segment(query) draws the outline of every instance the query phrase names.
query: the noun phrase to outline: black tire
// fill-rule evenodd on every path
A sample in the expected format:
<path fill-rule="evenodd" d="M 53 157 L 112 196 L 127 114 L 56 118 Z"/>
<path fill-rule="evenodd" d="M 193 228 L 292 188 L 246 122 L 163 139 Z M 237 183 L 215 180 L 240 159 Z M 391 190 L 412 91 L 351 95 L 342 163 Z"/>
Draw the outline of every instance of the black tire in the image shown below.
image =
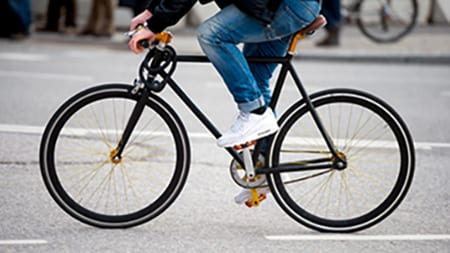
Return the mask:
<path fill-rule="evenodd" d="M 392 108 L 384 102 L 366 93 L 345 89 L 335 89 L 313 94 L 311 98 L 318 113 L 337 150 L 346 157 L 348 167 L 343 170 L 328 169 L 283 173 L 275 173 L 267 175 L 268 181 L 275 198 L 283 210 L 294 219 L 307 227 L 323 232 L 353 232 L 370 227 L 387 217 L 400 203 L 405 196 L 413 179 L 415 159 L 413 142 L 406 125 Z M 289 109 L 280 120 L 280 131 L 275 135 L 271 146 L 268 164 L 274 167 L 286 163 L 295 163 L 306 164 L 301 162 L 332 157 L 303 101 L 301 101 Z"/>
<path fill-rule="evenodd" d="M 112 152 L 116 147 L 132 109 L 139 98 L 130 92 L 133 87 L 129 85 L 112 84 L 91 88 L 76 95 L 63 104 L 49 121 L 41 141 L 40 152 L 40 163 L 42 176 L 49 193 L 64 211 L 84 223 L 103 228 L 124 228 L 139 225 L 156 217 L 170 206 L 182 190 L 188 174 L 190 162 L 190 147 L 184 126 L 171 108 L 159 98 L 151 95 L 123 153 L 121 162 L 113 163 Z"/>
<path fill-rule="evenodd" d="M 363 34 L 375 42 L 380 43 L 391 43 L 399 40 L 412 31 L 416 24 L 418 13 L 418 7 L 417 0 L 361 0 L 356 5 L 356 24 Z"/>

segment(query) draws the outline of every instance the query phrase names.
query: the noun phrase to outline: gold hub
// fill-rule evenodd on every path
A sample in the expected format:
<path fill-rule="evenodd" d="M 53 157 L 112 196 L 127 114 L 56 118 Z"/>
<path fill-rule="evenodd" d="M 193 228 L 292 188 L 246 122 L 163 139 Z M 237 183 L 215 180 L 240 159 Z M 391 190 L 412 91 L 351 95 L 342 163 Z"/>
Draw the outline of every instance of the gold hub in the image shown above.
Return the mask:
<path fill-rule="evenodd" d="M 122 159 L 122 157 L 120 156 L 118 156 L 119 151 L 115 149 L 111 151 L 110 155 L 110 159 L 113 164 L 117 164 L 121 163 Z"/>
<path fill-rule="evenodd" d="M 337 154 L 339 158 L 345 162 L 343 163 L 339 161 L 334 157 L 331 158 L 331 160 L 333 163 L 336 169 L 341 170 L 345 169 L 347 167 L 346 163 L 347 159 L 345 154 L 339 151 L 337 151 Z"/>

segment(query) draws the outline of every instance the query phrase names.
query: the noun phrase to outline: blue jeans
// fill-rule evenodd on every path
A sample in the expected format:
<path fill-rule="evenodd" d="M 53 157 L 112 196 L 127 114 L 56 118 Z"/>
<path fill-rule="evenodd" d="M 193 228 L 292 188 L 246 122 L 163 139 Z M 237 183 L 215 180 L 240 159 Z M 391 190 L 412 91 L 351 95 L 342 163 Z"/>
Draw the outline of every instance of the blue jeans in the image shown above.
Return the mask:
<path fill-rule="evenodd" d="M 271 99 L 271 92 L 269 82 L 277 64 L 248 64 L 244 57 L 249 56 L 284 56 L 287 52 L 292 35 L 312 22 L 317 16 L 320 10 L 319 2 L 312 0 L 284 0 L 278 10 L 272 23 L 268 26 L 242 12 L 233 5 L 228 6 L 201 24 L 197 31 L 197 35 L 200 46 L 222 77 L 238 106 L 239 110 L 249 112 L 263 106 L 268 106 Z M 244 43 L 242 52 L 238 47 L 238 43 Z"/>

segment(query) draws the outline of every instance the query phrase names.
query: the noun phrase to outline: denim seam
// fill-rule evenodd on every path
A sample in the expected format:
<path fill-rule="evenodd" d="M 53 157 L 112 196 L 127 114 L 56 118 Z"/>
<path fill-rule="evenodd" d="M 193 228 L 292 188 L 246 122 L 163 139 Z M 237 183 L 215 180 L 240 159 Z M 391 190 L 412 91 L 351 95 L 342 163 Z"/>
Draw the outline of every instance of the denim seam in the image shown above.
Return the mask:
<path fill-rule="evenodd" d="M 302 23 L 306 22 L 304 21 L 308 22 L 308 20 L 299 18 L 295 12 L 291 10 L 291 8 L 287 5 L 285 8 L 287 13 L 288 12 L 291 16 L 291 17 L 298 21 Z M 301 1 L 300 2 L 300 3 L 310 14 L 316 16 L 316 14 L 309 6 L 305 4 Z M 307 26 L 309 24 L 306 24 L 301 28 L 299 30 Z M 313 21 L 312 19 L 311 22 Z"/>
<path fill-rule="evenodd" d="M 300 1 L 300 4 L 304 6 L 304 8 L 308 10 L 310 13 L 311 14 L 315 16 L 319 15 L 318 14 L 318 12 L 314 11 L 309 5 L 305 4 L 305 2 L 304 1 Z M 319 6 L 319 11 L 320 9 L 320 4 Z"/>

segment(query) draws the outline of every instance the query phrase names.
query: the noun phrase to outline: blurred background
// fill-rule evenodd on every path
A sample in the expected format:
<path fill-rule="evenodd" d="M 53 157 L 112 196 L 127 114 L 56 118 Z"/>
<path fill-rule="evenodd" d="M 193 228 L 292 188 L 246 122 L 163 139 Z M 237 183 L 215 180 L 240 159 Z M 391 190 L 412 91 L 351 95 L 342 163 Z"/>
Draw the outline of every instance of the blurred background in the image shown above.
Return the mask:
<path fill-rule="evenodd" d="M 53 0 L 49 1 L 43 0 L 1 0 L 14 6 L 16 12 L 19 12 L 23 19 L 28 25 L 28 29 L 32 33 L 46 26 L 46 20 L 50 12 L 58 11 L 59 15 L 55 13 L 60 23 L 59 30 L 71 33 L 83 31 L 92 15 L 94 15 L 101 19 L 109 9 L 113 12 L 109 19 L 114 30 L 124 30 L 128 29 L 130 19 L 137 13 L 144 8 L 146 0 Z M 450 2 L 447 0 L 418 0 L 419 8 L 419 12 L 417 22 L 418 26 L 427 26 L 431 25 L 448 26 L 450 18 Z M 195 27 L 203 20 L 212 14 L 217 8 L 213 3 L 202 7 L 198 3 L 193 9 L 189 15 L 178 24 L 177 28 Z M 74 29 L 64 29 L 64 16 L 68 14 L 73 16 L 73 24 L 69 24 L 69 28 L 76 28 L 76 32 Z M 55 7 L 48 7 L 59 3 L 63 5 L 60 11 Z M 342 5 L 349 5 L 353 0 L 342 0 Z M 96 4 L 96 9 L 92 8 Z"/>
<path fill-rule="evenodd" d="M 382 98 L 397 110 L 408 125 L 415 141 L 417 158 L 415 178 L 406 199 L 390 217 L 372 229 L 357 234 L 374 236 L 374 240 L 345 239 L 316 241 L 307 239 L 300 241 L 268 241 L 267 235 L 313 235 L 320 239 L 320 235 L 298 224 L 285 215 L 270 196 L 259 210 L 234 205 L 233 195 L 241 190 L 229 176 L 230 156 L 217 147 L 213 138 L 169 89 L 162 91 L 161 96 L 170 103 L 183 120 L 191 137 L 192 153 L 192 164 L 188 182 L 180 197 L 168 211 L 153 221 L 136 229 L 118 230 L 102 230 L 82 225 L 61 210 L 46 191 L 39 169 L 39 147 L 44 127 L 61 104 L 76 93 L 102 83 L 131 83 L 136 76 L 136 69 L 143 55 L 135 55 L 127 48 L 127 39 L 123 34 L 128 28 L 130 19 L 141 10 L 146 1 L 129 0 L 0 0 L 0 191 L 0 252 L 148 252 L 150 248 L 155 252 L 385 252 L 449 252 L 450 246 L 450 133 L 450 84 L 450 0 L 418 0 L 417 22 L 410 33 L 395 42 L 377 43 L 361 32 L 356 23 L 343 18 L 341 26 L 340 42 L 332 46 L 317 46 L 327 35 L 327 29 L 321 29 L 315 34 L 300 42 L 294 63 L 309 92 L 338 87 L 365 90 Z M 230 126 L 237 111 L 221 79 L 210 64 L 180 63 L 174 78 L 221 131 Z M 179 24 L 168 29 L 174 33 L 173 45 L 179 54 L 202 54 L 194 35 L 197 24 L 218 10 L 213 3 L 203 6 L 197 5 Z M 299 96 L 290 78 L 277 109 L 279 115 Z M 411 0 L 389 0 L 393 3 L 400 3 L 399 10 L 406 10 Z M 394 240 L 377 235 L 403 235 L 406 240 Z M 354 0 L 342 0 L 342 6 L 349 6 Z M 428 239 L 434 235 L 444 235 L 443 239 Z M 366 0 L 365 3 L 379 3 L 383 1 Z"/>

